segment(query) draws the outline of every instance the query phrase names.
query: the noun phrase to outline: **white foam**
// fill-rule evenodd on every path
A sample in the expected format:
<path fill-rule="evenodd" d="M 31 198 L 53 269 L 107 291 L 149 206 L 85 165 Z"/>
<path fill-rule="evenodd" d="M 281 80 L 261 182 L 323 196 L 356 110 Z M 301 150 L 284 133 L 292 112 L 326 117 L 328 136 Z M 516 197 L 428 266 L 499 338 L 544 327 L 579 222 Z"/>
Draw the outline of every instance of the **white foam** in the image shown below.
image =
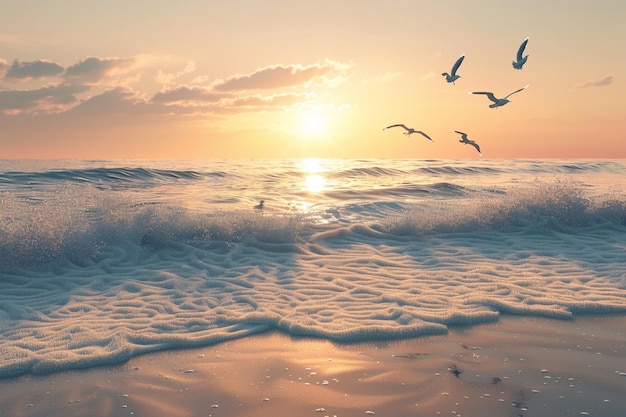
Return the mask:
<path fill-rule="evenodd" d="M 206 345 L 277 328 L 294 335 L 316 336 L 346 342 L 446 333 L 448 325 L 493 322 L 502 314 L 534 315 L 567 319 L 576 314 L 626 312 L 626 267 L 624 263 L 624 198 L 594 201 L 569 184 L 547 186 L 536 184 L 518 192 L 511 190 L 505 196 L 471 195 L 445 200 L 403 202 L 394 195 L 387 202 L 362 204 L 340 201 L 302 212 L 273 210 L 271 203 L 265 210 L 195 210 L 164 203 L 138 203 L 127 194 L 81 186 L 64 186 L 34 203 L 0 192 L 1 245 L 0 253 L 0 377 L 122 362 L 131 356 L 160 349 Z"/>
<path fill-rule="evenodd" d="M 623 230 L 592 228 L 581 237 L 553 231 L 549 235 L 472 232 L 422 237 L 387 237 L 374 227 L 359 226 L 311 235 L 306 241 L 293 244 L 249 241 L 232 243 L 227 251 L 181 244 L 156 247 L 129 241 L 107 246 L 98 255 L 99 260 L 83 267 L 65 263 L 50 270 L 4 272 L 0 305 L 1 352 L 0 375 L 4 376 L 120 362 L 135 354 L 167 348 L 205 345 L 278 327 L 293 335 L 319 336 L 345 342 L 379 338 L 393 338 L 446 332 L 447 324 L 491 322 L 502 313 L 567 318 L 576 313 L 626 312 L 626 297 Z"/>

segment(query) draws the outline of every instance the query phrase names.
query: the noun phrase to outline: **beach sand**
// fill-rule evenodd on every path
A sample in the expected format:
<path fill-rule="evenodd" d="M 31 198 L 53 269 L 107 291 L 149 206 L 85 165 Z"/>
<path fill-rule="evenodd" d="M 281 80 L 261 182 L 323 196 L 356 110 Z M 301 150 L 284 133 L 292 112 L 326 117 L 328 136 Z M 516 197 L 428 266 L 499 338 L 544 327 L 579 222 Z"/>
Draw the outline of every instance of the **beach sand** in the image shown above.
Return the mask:
<path fill-rule="evenodd" d="M 32 375 L 0 381 L 0 416 L 45 416 L 151 416 L 175 417 L 268 416 L 457 416 L 626 416 L 626 317 L 601 315 L 567 321 L 538 318 L 502 316 L 498 322 L 474 326 L 452 327 L 447 335 L 353 344 L 338 344 L 319 339 L 294 338 L 276 331 L 201 348 L 158 352 L 137 357 L 121 365 L 43 375 Z"/>

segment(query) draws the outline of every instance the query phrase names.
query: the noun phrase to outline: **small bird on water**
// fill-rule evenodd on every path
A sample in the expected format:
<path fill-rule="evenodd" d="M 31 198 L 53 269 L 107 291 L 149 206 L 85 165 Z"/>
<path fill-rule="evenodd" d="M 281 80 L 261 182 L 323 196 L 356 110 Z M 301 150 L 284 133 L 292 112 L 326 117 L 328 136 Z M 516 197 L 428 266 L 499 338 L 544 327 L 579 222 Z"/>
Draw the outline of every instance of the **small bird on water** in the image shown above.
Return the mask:
<path fill-rule="evenodd" d="M 260 200 L 259 204 L 258 204 L 254 206 L 255 209 L 259 209 L 260 210 L 264 208 L 264 200 Z"/>

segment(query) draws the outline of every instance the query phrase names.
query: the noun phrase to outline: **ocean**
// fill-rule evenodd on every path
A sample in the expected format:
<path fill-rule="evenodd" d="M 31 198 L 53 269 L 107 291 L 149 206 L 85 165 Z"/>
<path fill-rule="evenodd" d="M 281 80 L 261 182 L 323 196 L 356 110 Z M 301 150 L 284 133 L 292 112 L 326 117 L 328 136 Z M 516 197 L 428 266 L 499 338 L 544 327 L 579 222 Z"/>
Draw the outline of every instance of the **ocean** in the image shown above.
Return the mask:
<path fill-rule="evenodd" d="M 626 196 L 623 189 L 626 167 L 624 160 L 460 160 L 314 159 L 296 160 L 45 160 L 0 160 L 0 378 L 120 363 L 142 353 L 177 348 L 205 346 L 276 329 L 293 336 L 312 336 L 339 342 L 387 340 L 446 333 L 450 325 L 494 323 L 503 315 L 540 316 L 567 320 L 576 316 L 626 312 Z"/>

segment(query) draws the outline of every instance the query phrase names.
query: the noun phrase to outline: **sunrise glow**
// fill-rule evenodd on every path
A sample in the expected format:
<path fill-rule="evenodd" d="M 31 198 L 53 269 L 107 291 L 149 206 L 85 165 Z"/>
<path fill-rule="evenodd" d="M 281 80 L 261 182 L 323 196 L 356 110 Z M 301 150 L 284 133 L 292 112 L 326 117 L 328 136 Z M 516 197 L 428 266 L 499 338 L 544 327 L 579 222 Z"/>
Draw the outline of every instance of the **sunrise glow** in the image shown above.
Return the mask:
<path fill-rule="evenodd" d="M 300 127 L 304 138 L 311 139 L 319 138 L 326 133 L 327 120 L 324 115 L 315 112 L 311 112 L 302 116 Z"/>
<path fill-rule="evenodd" d="M 357 2 L 290 4 L 264 8 L 254 2 L 222 3 L 191 1 L 180 4 L 137 2 L 131 5 L 82 3 L 66 13 L 49 2 L 16 4 L 0 16 L 0 121 L 3 158 L 272 158 L 320 156 L 346 158 L 476 158 L 456 139 L 455 130 L 465 131 L 480 144 L 484 158 L 626 157 L 624 142 L 626 123 L 621 104 L 626 88 L 620 78 L 626 65 L 625 55 L 611 52 L 620 50 L 626 29 L 619 17 L 626 15 L 626 2 L 607 0 L 602 8 L 584 3 L 546 9 L 544 3 L 533 0 L 521 3 L 463 2 L 423 4 L 393 1 L 393 5 Z M 402 140 L 401 132 L 382 132 L 384 126 L 400 122 L 431 135 L 433 144 Z M 498 98 L 529 84 L 530 88 L 511 97 L 508 104 L 494 110 L 485 96 L 466 94 L 473 91 L 493 92 Z M 440 75 L 450 70 L 462 53 L 465 57 L 452 84 Z M 526 39 L 524 68 L 512 67 L 519 45 Z M 581 26 L 594 36 L 580 37 Z M 493 16 L 508 24 L 493 25 Z M 167 15 L 167 31 L 161 25 Z"/>

